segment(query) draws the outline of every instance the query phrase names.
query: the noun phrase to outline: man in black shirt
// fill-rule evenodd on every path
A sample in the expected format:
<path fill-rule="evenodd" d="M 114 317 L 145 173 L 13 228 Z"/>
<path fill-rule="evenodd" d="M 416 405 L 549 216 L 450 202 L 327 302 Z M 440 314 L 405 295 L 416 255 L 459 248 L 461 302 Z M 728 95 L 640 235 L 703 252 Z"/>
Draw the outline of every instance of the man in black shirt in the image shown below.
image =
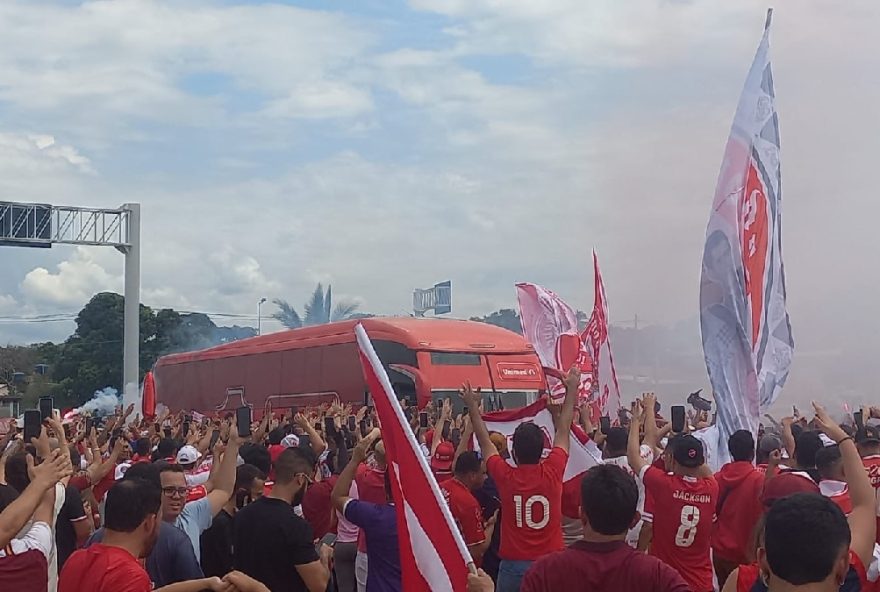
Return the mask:
<path fill-rule="evenodd" d="M 232 545 L 233 525 L 233 518 L 239 510 L 253 501 L 262 497 L 266 476 L 257 468 L 252 465 L 245 464 L 237 467 L 236 473 L 235 492 L 219 513 L 215 516 L 211 527 L 201 534 L 201 565 L 206 577 L 215 576 L 222 578 L 233 569 Z"/>
<path fill-rule="evenodd" d="M 314 453 L 299 446 L 285 449 L 275 462 L 275 483 L 270 494 L 251 503 L 237 513 L 233 525 L 234 567 L 264 584 L 273 592 L 325 592 L 330 578 L 328 564 L 332 549 L 322 545 L 320 558 L 315 548 L 312 527 L 294 512 L 294 506 L 299 505 L 315 474 Z"/>

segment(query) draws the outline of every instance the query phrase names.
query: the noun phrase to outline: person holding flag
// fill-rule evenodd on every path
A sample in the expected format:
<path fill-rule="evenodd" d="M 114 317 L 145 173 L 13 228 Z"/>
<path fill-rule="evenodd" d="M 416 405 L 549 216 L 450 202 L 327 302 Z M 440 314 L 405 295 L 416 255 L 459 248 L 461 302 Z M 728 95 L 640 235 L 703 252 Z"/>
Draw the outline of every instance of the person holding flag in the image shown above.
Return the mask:
<path fill-rule="evenodd" d="M 561 525 L 563 477 L 569 454 L 570 431 L 581 378 L 579 368 L 573 367 L 564 378 L 566 393 L 558 418 L 549 455 L 542 459 L 545 448 L 545 438 L 550 436 L 532 422 L 524 422 L 517 427 L 513 435 L 512 448 L 514 467 L 502 459 L 492 441 L 479 409 L 482 396 L 479 389 L 475 392 L 468 383 L 459 391 L 468 410 L 472 427 L 484 456 L 488 472 L 498 485 L 502 518 L 500 556 L 501 560 L 496 588 L 498 592 L 518 592 L 524 575 L 533 562 L 544 555 L 564 548 Z"/>
<path fill-rule="evenodd" d="M 369 449 L 380 437 L 379 428 L 374 428 L 371 433 L 359 441 L 352 451 L 351 460 L 340 475 L 333 489 L 331 496 L 334 507 L 350 522 L 361 529 L 366 537 L 368 562 L 369 567 L 366 584 L 366 592 L 396 592 L 402 590 L 399 541 L 397 533 L 397 518 L 387 474 L 385 473 L 386 504 L 378 504 L 351 498 L 349 492 L 358 468 L 367 458 Z"/>

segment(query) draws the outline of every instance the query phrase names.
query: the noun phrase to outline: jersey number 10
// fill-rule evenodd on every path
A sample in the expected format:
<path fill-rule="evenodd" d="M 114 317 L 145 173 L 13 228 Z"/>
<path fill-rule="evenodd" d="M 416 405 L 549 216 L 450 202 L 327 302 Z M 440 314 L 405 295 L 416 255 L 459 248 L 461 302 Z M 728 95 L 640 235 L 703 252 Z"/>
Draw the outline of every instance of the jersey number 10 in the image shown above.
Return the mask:
<path fill-rule="evenodd" d="M 543 529 L 549 522 L 550 505 L 549 501 L 545 496 L 539 495 L 531 495 L 523 505 L 523 496 L 519 495 L 514 496 L 516 526 L 522 528 L 524 523 L 528 528 L 538 530 Z M 533 508 L 537 505 L 543 506 L 543 514 L 540 522 L 535 522 L 534 517 Z"/>

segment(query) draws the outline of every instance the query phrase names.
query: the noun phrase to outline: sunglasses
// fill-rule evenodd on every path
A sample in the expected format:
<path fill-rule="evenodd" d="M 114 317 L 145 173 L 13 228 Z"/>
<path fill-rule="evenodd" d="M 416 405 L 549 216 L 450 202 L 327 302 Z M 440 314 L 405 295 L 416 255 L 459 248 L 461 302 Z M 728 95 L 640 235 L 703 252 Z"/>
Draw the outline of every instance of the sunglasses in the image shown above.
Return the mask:
<path fill-rule="evenodd" d="M 176 487 L 170 486 L 168 487 L 163 487 L 162 490 L 163 494 L 169 497 L 185 497 L 189 489 L 185 487 Z"/>

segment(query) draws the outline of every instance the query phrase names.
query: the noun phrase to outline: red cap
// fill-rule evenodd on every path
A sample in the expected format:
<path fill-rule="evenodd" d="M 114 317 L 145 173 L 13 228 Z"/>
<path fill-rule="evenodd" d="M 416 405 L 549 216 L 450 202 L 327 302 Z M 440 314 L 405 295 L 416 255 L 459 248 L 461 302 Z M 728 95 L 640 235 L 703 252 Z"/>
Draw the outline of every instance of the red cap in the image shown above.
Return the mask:
<path fill-rule="evenodd" d="M 768 508 L 776 501 L 793 494 L 806 492 L 820 494 L 819 486 L 809 476 L 804 473 L 792 472 L 785 472 L 775 476 L 765 483 L 761 499 L 763 505 Z"/>
<path fill-rule="evenodd" d="M 431 467 L 433 471 L 447 472 L 452 470 L 452 466 L 455 453 L 455 448 L 451 442 L 441 442 L 437 448 L 431 460 Z"/>

